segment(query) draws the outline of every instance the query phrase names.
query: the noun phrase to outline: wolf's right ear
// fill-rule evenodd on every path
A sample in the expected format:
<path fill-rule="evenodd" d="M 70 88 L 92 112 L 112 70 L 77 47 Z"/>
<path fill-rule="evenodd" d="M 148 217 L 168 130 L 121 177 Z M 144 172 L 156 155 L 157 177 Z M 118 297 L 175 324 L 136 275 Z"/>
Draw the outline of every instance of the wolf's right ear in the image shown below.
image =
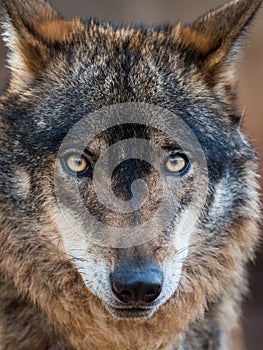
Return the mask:
<path fill-rule="evenodd" d="M 3 39 L 9 50 L 8 59 L 8 65 L 11 71 L 10 87 L 15 93 L 23 90 L 31 84 L 37 76 L 50 60 L 54 52 L 54 48 L 56 43 L 65 41 L 69 39 L 73 31 L 80 25 L 80 21 L 76 20 L 70 21 L 64 21 L 58 13 L 44 0 L 2 0 L 2 4 L 1 9 L 3 13 Z"/>

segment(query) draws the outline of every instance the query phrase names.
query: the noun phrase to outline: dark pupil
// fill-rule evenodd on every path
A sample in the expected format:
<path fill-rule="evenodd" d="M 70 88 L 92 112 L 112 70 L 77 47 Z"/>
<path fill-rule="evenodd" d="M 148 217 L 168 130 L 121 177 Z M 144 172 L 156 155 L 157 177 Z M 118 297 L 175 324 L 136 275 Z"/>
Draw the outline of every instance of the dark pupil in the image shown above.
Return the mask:
<path fill-rule="evenodd" d="M 80 157 L 76 157 L 78 158 L 74 158 L 76 159 L 74 160 L 77 166 L 80 166 L 82 163 L 82 159 Z"/>

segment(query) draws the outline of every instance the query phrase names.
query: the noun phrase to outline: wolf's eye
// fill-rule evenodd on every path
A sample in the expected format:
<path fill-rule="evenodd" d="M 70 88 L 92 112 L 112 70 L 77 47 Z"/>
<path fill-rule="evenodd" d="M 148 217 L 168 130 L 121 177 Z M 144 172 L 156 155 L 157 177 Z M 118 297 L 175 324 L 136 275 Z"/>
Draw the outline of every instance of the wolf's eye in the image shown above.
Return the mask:
<path fill-rule="evenodd" d="M 181 175 L 185 174 L 189 169 L 190 165 L 190 163 L 186 155 L 179 153 L 173 153 L 169 155 L 165 162 L 165 167 L 167 172 L 173 173 Z"/>
<path fill-rule="evenodd" d="M 73 153 L 66 156 L 64 159 L 65 164 L 68 170 L 73 173 L 80 174 L 84 173 L 87 169 L 89 165 L 87 161 L 82 154 Z"/>

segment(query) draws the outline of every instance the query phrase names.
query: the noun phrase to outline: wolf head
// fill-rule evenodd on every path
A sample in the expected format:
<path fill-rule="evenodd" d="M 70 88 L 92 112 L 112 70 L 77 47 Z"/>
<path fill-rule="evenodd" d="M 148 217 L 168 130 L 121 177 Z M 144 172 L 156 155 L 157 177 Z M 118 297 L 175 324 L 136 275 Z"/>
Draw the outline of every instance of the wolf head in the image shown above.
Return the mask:
<path fill-rule="evenodd" d="M 3 0 L 4 26 L 3 38 L 9 50 L 8 62 L 11 74 L 8 88 L 1 100 L 1 156 L 2 182 L 1 207 L 22 223 L 12 233 L 18 238 L 27 232 L 28 250 L 24 251 L 24 260 L 32 260 L 36 269 L 42 270 L 46 260 L 40 250 L 31 248 L 44 237 L 62 261 L 72 261 L 72 269 L 77 269 L 87 289 L 117 318 L 146 318 L 152 316 L 169 300 L 185 309 L 197 307 L 203 310 L 206 304 L 219 299 L 240 284 L 244 264 L 252 254 L 257 235 L 258 203 L 256 190 L 255 159 L 254 151 L 240 130 L 240 118 L 235 109 L 236 67 L 241 40 L 253 16 L 261 4 L 261 0 L 241 0 L 231 2 L 203 16 L 190 25 L 179 24 L 154 27 L 133 26 L 125 27 L 90 20 L 86 22 L 76 19 L 65 22 L 46 1 L 24 0 Z"/>

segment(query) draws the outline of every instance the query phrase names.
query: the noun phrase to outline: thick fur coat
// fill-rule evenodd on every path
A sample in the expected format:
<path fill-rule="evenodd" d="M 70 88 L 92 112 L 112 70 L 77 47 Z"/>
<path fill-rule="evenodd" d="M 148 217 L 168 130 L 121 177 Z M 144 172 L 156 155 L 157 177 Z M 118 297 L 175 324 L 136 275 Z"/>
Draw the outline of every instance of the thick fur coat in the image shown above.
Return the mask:
<path fill-rule="evenodd" d="M 190 25 L 181 24 L 151 27 L 137 26 L 116 26 L 91 19 L 85 22 L 78 19 L 66 22 L 45 0 L 2 0 L 3 37 L 9 52 L 10 83 L 0 100 L 0 170 L 0 349 L 5 350 L 74 350 L 231 350 L 235 335 L 239 332 L 240 304 L 247 287 L 246 278 L 246 265 L 253 256 L 258 239 L 259 203 L 257 179 L 257 159 L 253 148 L 239 127 L 241 119 L 235 110 L 236 67 L 244 34 L 262 0 L 235 0 L 203 16 Z M 72 127 L 82 118 L 104 107 L 126 103 L 139 103 L 158 106 L 173 113 L 190 128 L 201 146 L 207 169 L 207 184 L 205 193 L 198 187 L 193 187 L 194 180 L 199 178 L 198 163 L 193 161 L 181 176 L 181 189 L 173 188 L 175 195 L 181 198 L 171 224 L 166 230 L 156 229 L 153 238 L 133 247 L 123 248 L 101 246 L 85 238 L 91 229 L 88 223 L 82 231 L 82 242 L 60 212 L 54 187 L 54 170 L 61 181 L 68 185 L 67 198 L 74 198 L 73 183 L 75 179 L 65 167 L 65 159 L 58 156 L 61 144 Z M 146 128 L 136 125 L 123 125 L 106 131 L 93 140 L 78 165 L 89 163 L 89 171 L 77 179 L 85 206 L 110 228 L 114 223 L 119 226 L 150 218 L 161 194 L 155 171 L 140 162 L 118 168 L 112 177 L 112 188 L 122 200 L 129 201 L 131 182 L 142 177 L 149 185 L 149 198 L 142 210 L 135 215 L 115 215 L 98 205 L 92 185 L 93 164 L 109 146 L 122 139 L 141 138 L 149 140 L 170 152 L 173 142 L 159 131 L 170 122 L 161 116 L 151 121 L 156 127 Z M 163 279 L 159 297 L 146 307 L 126 307 L 113 294 L 111 278 L 121 264 L 143 264 L 146 259 L 160 268 Z M 187 237 L 180 230 L 181 220 L 192 207 L 196 208 L 196 220 Z M 69 221 L 78 225 L 82 220 L 68 201 Z M 177 162 L 185 164 L 191 156 L 181 151 L 177 154 Z M 73 241 L 80 250 L 73 250 Z M 98 121 L 92 119 L 89 128 Z"/>

